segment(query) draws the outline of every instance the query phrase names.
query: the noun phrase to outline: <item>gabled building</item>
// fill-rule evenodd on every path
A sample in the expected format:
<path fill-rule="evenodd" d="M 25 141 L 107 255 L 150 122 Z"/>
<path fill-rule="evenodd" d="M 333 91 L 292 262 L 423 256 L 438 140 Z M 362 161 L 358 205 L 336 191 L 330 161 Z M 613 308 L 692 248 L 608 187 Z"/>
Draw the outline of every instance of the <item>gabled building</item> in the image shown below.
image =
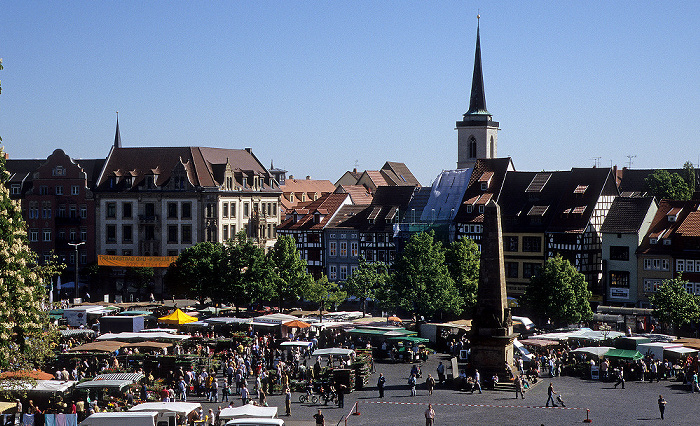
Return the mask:
<path fill-rule="evenodd" d="M 27 233 L 30 247 L 38 256 L 38 263 L 48 262 L 54 254 L 67 266 L 63 278 L 63 284 L 74 281 L 76 267 L 81 268 L 96 260 L 94 231 L 95 225 L 95 201 L 93 190 L 97 172 L 105 161 L 101 159 L 72 159 L 62 149 L 57 149 L 44 160 L 7 159 L 7 169 L 10 174 L 8 183 L 11 197 L 21 201 L 22 214 L 27 224 Z"/>
<path fill-rule="evenodd" d="M 304 179 L 295 179 L 292 175 L 288 179 L 284 179 L 285 184 L 279 186 L 283 193 L 281 201 L 283 215 L 286 210 L 292 209 L 301 203 L 305 203 L 316 200 L 322 196 L 326 195 L 335 191 L 336 187 L 328 180 L 319 180 L 311 179 L 309 175 Z"/>
<path fill-rule="evenodd" d="M 367 170 L 358 173 L 357 169 L 345 172 L 335 184 L 335 187 L 355 185 L 360 185 L 366 188 L 368 192 L 373 193 L 381 186 L 409 186 L 416 187 L 421 185 L 409 169 L 404 163 L 396 162 L 386 162 L 380 170 Z"/>
<path fill-rule="evenodd" d="M 622 306 L 633 307 L 637 305 L 639 290 L 637 251 L 652 222 L 657 210 L 657 206 L 653 197 L 617 197 L 613 202 L 601 228 L 603 264 L 605 291 L 604 303 Z"/>
<path fill-rule="evenodd" d="M 351 200 L 348 194 L 340 194 L 332 193 L 321 197 L 302 208 L 298 207 L 286 212 L 285 220 L 278 226 L 277 233 L 294 237 L 296 245 L 301 257 L 306 260 L 308 272 L 312 274 L 314 278 L 318 279 L 326 272 L 324 254 L 327 245 L 324 230 L 342 206 L 351 204 Z"/>

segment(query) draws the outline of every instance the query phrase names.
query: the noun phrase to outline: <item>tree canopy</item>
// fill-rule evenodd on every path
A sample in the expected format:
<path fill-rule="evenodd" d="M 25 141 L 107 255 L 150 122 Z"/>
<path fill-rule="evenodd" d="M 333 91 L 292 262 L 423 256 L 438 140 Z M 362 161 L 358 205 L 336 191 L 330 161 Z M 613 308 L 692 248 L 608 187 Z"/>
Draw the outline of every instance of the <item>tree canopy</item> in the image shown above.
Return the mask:
<path fill-rule="evenodd" d="M 445 255 L 445 260 L 450 274 L 464 302 L 466 308 L 470 308 L 476 305 L 477 290 L 479 278 L 480 262 L 480 252 L 478 246 L 473 240 L 466 238 L 462 238 L 451 243 L 447 248 Z"/>
<path fill-rule="evenodd" d="M 216 290 L 217 300 L 235 304 L 237 309 L 243 306 L 247 306 L 256 301 L 268 301 L 274 298 L 274 274 L 271 264 L 265 254 L 264 249 L 256 245 L 241 232 L 234 240 L 228 241 L 225 250 L 225 264 L 223 268 L 223 278 Z"/>
<path fill-rule="evenodd" d="M 385 262 L 367 262 L 364 257 L 360 257 L 359 262 L 359 266 L 346 281 L 344 287 L 348 294 L 357 297 L 361 301 L 363 317 L 366 311 L 365 300 L 376 298 L 379 291 L 385 286 L 389 279 L 388 266 Z"/>
<path fill-rule="evenodd" d="M 216 290 L 222 286 L 224 254 L 224 246 L 218 243 L 206 242 L 201 242 L 182 251 L 175 262 L 167 269 L 165 280 L 178 293 L 199 300 L 201 304 L 205 299 L 213 296 Z"/>
<path fill-rule="evenodd" d="M 297 302 L 302 295 L 306 293 L 313 280 L 312 276 L 307 271 L 307 267 L 306 263 L 300 256 L 297 250 L 294 238 L 288 235 L 280 235 L 272 249 L 268 253 L 268 258 L 274 273 L 274 279 L 273 283 L 274 291 L 281 311 L 285 301 Z"/>
<path fill-rule="evenodd" d="M 445 252 L 440 242 L 434 240 L 434 231 L 412 235 L 403 252 L 394 265 L 394 271 L 391 276 L 391 290 L 388 296 L 394 299 L 395 303 L 402 308 L 415 314 L 418 319 L 422 317 L 431 317 L 440 312 L 457 315 L 462 312 L 464 303 L 445 263 Z"/>
<path fill-rule="evenodd" d="M 323 310 L 330 307 L 330 308 L 335 309 L 340 304 L 347 299 L 347 294 L 337 283 L 329 282 L 327 277 L 324 273 L 319 279 L 315 281 L 309 286 L 305 295 L 305 298 L 312 302 L 319 304 L 319 310 L 321 318 Z"/>
<path fill-rule="evenodd" d="M 645 179 L 646 186 L 651 194 L 659 199 L 684 200 L 689 200 L 692 196 L 695 188 L 694 181 L 694 170 L 691 170 L 692 164 L 688 168 L 688 162 L 684 167 L 684 172 L 685 178 L 677 173 L 670 173 L 665 170 L 656 170 Z M 690 172 L 693 176 L 693 179 L 690 183 L 686 178 L 690 179 Z"/>
<path fill-rule="evenodd" d="M 679 327 L 693 320 L 700 318 L 700 305 L 696 296 L 689 293 L 685 287 L 687 281 L 682 280 L 679 274 L 678 278 L 664 281 L 659 287 L 656 292 L 649 296 L 654 309 L 654 316 L 662 322 L 669 324 L 673 327 Z"/>
<path fill-rule="evenodd" d="M 591 319 L 593 314 L 589 302 L 592 293 L 588 290 L 584 275 L 577 271 L 570 262 L 559 255 L 548 259 L 538 275 L 533 276 L 524 296 L 524 302 L 538 318 L 551 320 L 555 325 L 565 325 Z"/>

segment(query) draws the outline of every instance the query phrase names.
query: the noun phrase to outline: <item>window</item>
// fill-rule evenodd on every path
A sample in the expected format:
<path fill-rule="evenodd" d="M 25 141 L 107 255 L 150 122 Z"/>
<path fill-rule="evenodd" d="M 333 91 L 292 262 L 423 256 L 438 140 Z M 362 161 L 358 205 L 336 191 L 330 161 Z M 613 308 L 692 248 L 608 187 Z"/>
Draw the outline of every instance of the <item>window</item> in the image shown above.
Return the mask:
<path fill-rule="evenodd" d="M 19 195 L 21 192 L 21 185 L 19 184 L 12 184 L 11 187 L 11 195 Z"/>
<path fill-rule="evenodd" d="M 73 204 L 69 206 L 69 217 L 74 219 L 77 218 L 77 206 Z"/>
<path fill-rule="evenodd" d="M 330 265 L 329 268 L 329 280 L 336 280 L 337 278 L 337 266 L 335 265 Z"/>
<path fill-rule="evenodd" d="M 188 219 L 192 217 L 192 206 L 191 202 L 183 202 L 181 205 L 181 218 L 186 219 Z"/>
<path fill-rule="evenodd" d="M 628 271 L 610 271 L 610 287 L 617 287 L 630 288 L 630 277 Z"/>
<path fill-rule="evenodd" d="M 337 242 L 333 241 L 329 243 L 329 256 L 333 257 L 337 256 Z"/>
<path fill-rule="evenodd" d="M 222 208 L 222 217 L 224 218 L 228 218 L 228 214 L 229 204 L 227 203 L 223 203 Z"/>
<path fill-rule="evenodd" d="M 223 225 L 222 228 L 222 237 L 224 241 L 228 240 L 229 238 L 229 226 L 227 225 Z M 226 204 L 223 205 L 226 206 Z"/>
<path fill-rule="evenodd" d="M 505 262 L 504 264 L 505 268 L 506 278 L 518 278 L 518 263 L 516 262 Z"/>
<path fill-rule="evenodd" d="M 533 236 L 524 236 L 523 239 L 523 252 L 541 252 L 541 238 Z"/>
<path fill-rule="evenodd" d="M 486 191 L 488 188 L 488 182 L 481 182 L 481 189 L 482 191 Z"/>
<path fill-rule="evenodd" d="M 39 230 L 37 229 L 30 229 L 29 234 L 29 240 L 32 242 L 37 242 L 39 239 Z"/>
<path fill-rule="evenodd" d="M 343 257 L 347 257 L 347 242 L 345 241 L 341 241 L 340 244 L 340 256 Z"/>
<path fill-rule="evenodd" d="M 523 278 L 529 279 L 539 274 L 541 268 L 541 264 L 537 263 L 523 263 Z"/>
<path fill-rule="evenodd" d="M 80 189 L 78 185 L 72 185 L 71 188 L 71 195 L 75 196 L 79 195 Z"/>
<path fill-rule="evenodd" d="M 75 229 L 70 229 L 69 234 L 69 240 L 72 241 L 76 241 L 77 237 L 77 233 Z"/>
<path fill-rule="evenodd" d="M 469 158 L 476 158 L 477 156 L 477 145 L 476 140 L 474 136 L 470 136 L 469 141 Z"/>
<path fill-rule="evenodd" d="M 144 206 L 144 212 L 146 217 L 151 218 L 155 218 L 155 204 L 153 203 L 146 203 Z"/>
<path fill-rule="evenodd" d="M 40 195 L 48 195 L 48 186 L 44 185 L 41 185 L 39 189 Z"/>
<path fill-rule="evenodd" d="M 351 242 L 351 257 L 355 257 L 355 259 L 358 255 L 358 243 L 356 242 Z"/>
<path fill-rule="evenodd" d="M 505 236 L 504 239 L 504 249 L 505 251 L 516 252 L 518 251 L 518 236 Z"/>
<path fill-rule="evenodd" d="M 146 225 L 144 228 L 144 234 L 145 240 L 154 240 L 155 238 L 155 229 L 154 225 Z"/>
<path fill-rule="evenodd" d="M 64 204 L 59 205 L 57 215 L 57 217 L 58 217 L 62 218 L 66 216 L 66 205 Z"/>
<path fill-rule="evenodd" d="M 168 240 L 167 238 L 168 243 L 178 243 L 178 226 L 176 225 L 169 225 L 168 228 Z"/>
<path fill-rule="evenodd" d="M 347 279 L 347 272 L 348 270 L 347 265 L 341 265 L 340 268 L 339 280 L 344 281 Z"/>
<path fill-rule="evenodd" d="M 43 201 L 42 204 L 42 217 L 45 218 L 51 218 L 51 202 L 47 201 Z"/>
<path fill-rule="evenodd" d="M 629 261 L 629 247 L 625 246 L 610 246 L 610 260 L 616 260 Z"/>
<path fill-rule="evenodd" d="M 122 230 L 122 241 L 125 243 L 131 243 L 133 240 L 133 229 L 132 225 L 123 225 Z"/>
<path fill-rule="evenodd" d="M 61 240 L 65 240 L 65 230 L 59 230 L 58 233 L 58 239 Z"/>
<path fill-rule="evenodd" d="M 55 187 L 55 195 L 63 195 L 63 186 L 59 185 Z"/>
<path fill-rule="evenodd" d="M 236 204 L 235 202 L 231 202 L 230 205 L 230 217 L 232 218 L 236 218 L 236 211 L 237 209 Z"/>
<path fill-rule="evenodd" d="M 116 241 L 116 225 L 107 225 L 106 228 L 106 242 L 109 243 L 115 243 Z"/>
<path fill-rule="evenodd" d="M 128 202 L 124 202 L 123 204 L 122 202 L 122 218 L 132 218 L 133 212 L 133 208 L 132 203 Z"/>
<path fill-rule="evenodd" d="M 106 204 L 106 218 L 116 218 L 116 203 L 110 202 Z"/>
<path fill-rule="evenodd" d="M 272 212 L 273 216 L 277 216 L 277 203 L 275 202 L 273 203 L 272 204 Z"/>
<path fill-rule="evenodd" d="M 169 202 L 168 204 L 167 202 L 167 214 L 169 219 L 177 219 L 178 217 L 178 212 L 177 203 L 173 202 Z"/>
<path fill-rule="evenodd" d="M 676 260 L 676 271 L 679 272 L 683 272 L 685 268 L 685 260 L 683 259 L 680 259 Z"/>
<path fill-rule="evenodd" d="M 482 204 L 478 206 L 478 209 L 479 213 L 484 213 L 484 207 L 486 207 Z"/>
<path fill-rule="evenodd" d="M 191 225 L 181 225 L 181 241 L 183 244 L 187 244 L 192 243 L 192 229 Z M 234 227 L 232 224 L 231 228 L 232 236 L 234 235 Z"/>
<path fill-rule="evenodd" d="M 663 281 L 659 279 L 645 279 L 644 282 L 644 291 L 645 293 L 649 293 L 656 292 Z"/>
<path fill-rule="evenodd" d="M 248 202 L 244 202 L 243 205 L 243 216 L 244 218 L 248 218 L 249 217 L 250 209 L 250 205 Z"/>
<path fill-rule="evenodd" d="M 57 165 L 52 171 L 52 175 L 55 176 L 65 176 L 66 174 L 66 170 L 63 166 Z"/>
<path fill-rule="evenodd" d="M 87 260 L 87 252 L 83 251 L 81 252 L 80 253 L 80 263 L 84 265 L 88 263 Z"/>
<path fill-rule="evenodd" d="M 80 217 L 84 219 L 88 218 L 87 217 L 87 206 L 85 205 L 81 205 L 80 208 Z"/>
<path fill-rule="evenodd" d="M 74 253 L 72 251 L 69 257 L 69 264 L 73 265 L 75 262 L 76 257 Z"/>
<path fill-rule="evenodd" d="M 685 262 L 685 271 L 688 272 L 695 272 L 694 265 L 694 260 L 686 259 Z"/>
<path fill-rule="evenodd" d="M 87 228 L 81 228 L 80 231 L 80 235 L 81 241 L 87 241 Z"/>

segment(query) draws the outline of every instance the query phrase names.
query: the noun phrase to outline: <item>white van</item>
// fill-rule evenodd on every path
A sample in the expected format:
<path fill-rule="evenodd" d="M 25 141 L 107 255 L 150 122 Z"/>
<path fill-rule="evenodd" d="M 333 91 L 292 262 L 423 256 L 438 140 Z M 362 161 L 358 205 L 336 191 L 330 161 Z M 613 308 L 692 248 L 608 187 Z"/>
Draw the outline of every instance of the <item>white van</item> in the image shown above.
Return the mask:
<path fill-rule="evenodd" d="M 80 426 L 119 426 L 127 424 L 130 426 L 168 426 L 175 424 L 175 413 L 164 413 L 143 411 L 145 412 L 101 412 L 92 414 L 80 423 Z"/>
<path fill-rule="evenodd" d="M 225 426 L 284 426 L 284 422 L 282 419 L 272 418 L 253 418 L 249 417 L 247 418 L 243 418 L 233 419 L 227 422 Z"/>

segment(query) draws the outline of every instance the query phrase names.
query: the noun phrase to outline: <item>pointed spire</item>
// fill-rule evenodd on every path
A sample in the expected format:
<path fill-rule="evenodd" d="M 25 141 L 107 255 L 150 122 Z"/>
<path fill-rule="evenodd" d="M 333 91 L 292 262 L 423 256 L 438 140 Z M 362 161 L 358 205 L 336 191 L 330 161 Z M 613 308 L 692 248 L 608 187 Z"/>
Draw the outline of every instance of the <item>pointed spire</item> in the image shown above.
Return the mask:
<path fill-rule="evenodd" d="M 469 108 L 468 112 L 464 115 L 473 114 L 483 114 L 490 115 L 486 108 L 486 101 L 485 97 L 481 58 L 479 24 L 480 15 L 477 15 L 478 22 L 477 27 L 477 33 L 474 66 L 471 92 Z"/>
<path fill-rule="evenodd" d="M 119 129 L 118 116 L 118 111 L 116 112 L 117 116 L 116 129 L 115 135 L 114 146 L 116 148 L 120 148 L 122 147 L 120 133 Z"/>

